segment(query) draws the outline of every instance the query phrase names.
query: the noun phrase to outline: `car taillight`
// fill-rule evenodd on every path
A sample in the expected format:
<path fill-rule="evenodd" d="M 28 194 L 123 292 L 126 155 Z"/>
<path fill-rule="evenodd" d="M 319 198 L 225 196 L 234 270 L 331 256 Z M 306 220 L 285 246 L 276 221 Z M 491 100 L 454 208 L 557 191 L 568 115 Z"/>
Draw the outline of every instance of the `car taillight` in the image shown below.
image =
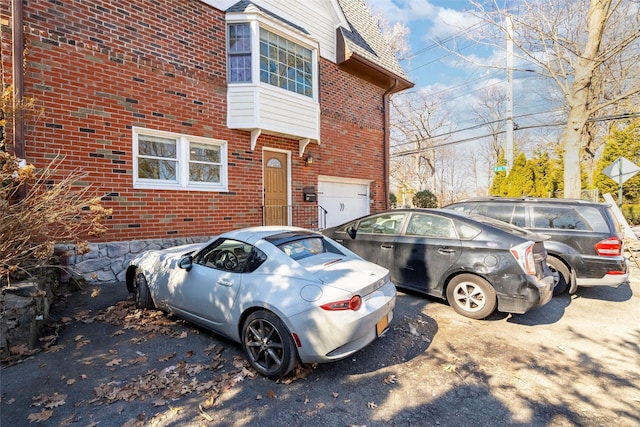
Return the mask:
<path fill-rule="evenodd" d="M 517 245 L 511 248 L 510 251 L 518 263 L 526 274 L 536 275 L 535 262 L 533 254 L 534 243 L 529 241 L 524 243 Z"/>
<path fill-rule="evenodd" d="M 346 310 L 350 310 L 357 311 L 361 306 L 362 302 L 361 297 L 356 295 L 351 298 L 352 299 L 339 301 L 325 304 L 321 306 L 325 310 L 329 311 Z"/>
<path fill-rule="evenodd" d="M 595 244 L 595 249 L 598 255 L 603 256 L 620 256 L 622 252 L 622 244 L 621 240 L 616 237 L 610 237 L 599 242 Z"/>

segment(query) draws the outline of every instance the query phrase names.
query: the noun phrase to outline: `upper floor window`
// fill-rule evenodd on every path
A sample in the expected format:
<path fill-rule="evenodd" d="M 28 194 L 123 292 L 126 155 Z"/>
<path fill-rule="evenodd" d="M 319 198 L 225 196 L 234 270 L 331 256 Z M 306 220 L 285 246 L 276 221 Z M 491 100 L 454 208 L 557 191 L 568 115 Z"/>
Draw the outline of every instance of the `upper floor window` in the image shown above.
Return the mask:
<path fill-rule="evenodd" d="M 310 97 L 313 97 L 312 62 L 312 51 L 268 30 L 260 28 L 260 81 L 275 86 Z"/>
<path fill-rule="evenodd" d="M 257 22 L 248 23 L 228 23 L 228 41 L 227 45 L 228 65 L 228 79 L 230 83 L 263 83 L 313 98 L 314 78 L 314 51 L 291 39 L 280 34 L 260 26 Z M 258 40 L 252 40 L 252 28 L 257 28 Z M 253 73 L 252 64 L 259 67 L 258 73 Z"/>
<path fill-rule="evenodd" d="M 228 48 L 227 46 L 229 69 L 229 82 L 251 82 L 251 43 L 250 28 L 249 24 L 230 24 L 228 27 Z"/>
<path fill-rule="evenodd" d="M 227 189 L 227 143 L 224 141 L 141 128 L 133 128 L 134 176 L 134 188 L 167 189 L 190 189 L 216 191 L 222 191 Z"/>

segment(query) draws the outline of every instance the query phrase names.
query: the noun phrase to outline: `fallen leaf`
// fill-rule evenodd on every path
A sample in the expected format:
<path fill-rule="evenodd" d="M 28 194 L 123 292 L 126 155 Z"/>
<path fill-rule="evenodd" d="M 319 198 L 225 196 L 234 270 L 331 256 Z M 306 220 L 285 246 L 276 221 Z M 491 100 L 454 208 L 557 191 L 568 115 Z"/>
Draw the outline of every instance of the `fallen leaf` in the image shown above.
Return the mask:
<path fill-rule="evenodd" d="M 446 372 L 456 372 L 456 365 L 445 365 L 443 369 Z"/>
<path fill-rule="evenodd" d="M 256 400 L 262 400 L 263 398 L 261 394 L 258 394 L 255 399 Z"/>
<path fill-rule="evenodd" d="M 268 398 L 272 399 L 277 397 L 276 393 L 274 392 L 276 391 L 270 390 L 267 393 L 267 398 Z"/>
<path fill-rule="evenodd" d="M 48 347 L 45 352 L 47 353 L 51 353 L 60 351 L 65 348 L 64 347 L 63 345 L 54 345 Z"/>
<path fill-rule="evenodd" d="M 168 354 L 161 357 L 159 359 L 160 362 L 165 362 L 169 360 L 174 357 L 175 357 L 176 353 L 174 352 L 169 354 Z"/>
<path fill-rule="evenodd" d="M 23 356 L 31 355 L 32 351 L 24 344 L 20 344 L 20 345 L 13 346 L 9 348 L 9 350 L 12 355 Z"/>
<path fill-rule="evenodd" d="M 397 382 L 397 378 L 396 375 L 392 374 L 391 374 L 384 378 L 383 382 L 386 384 L 394 384 Z"/>
<path fill-rule="evenodd" d="M 368 402 L 367 406 L 369 407 L 367 408 L 374 409 L 372 408 L 377 408 L 377 404 L 376 406 L 375 402 Z"/>
<path fill-rule="evenodd" d="M 106 366 L 111 367 L 118 365 L 122 362 L 122 359 L 120 358 L 116 358 L 107 363 Z"/>
<path fill-rule="evenodd" d="M 101 288 L 95 287 L 92 290 L 91 294 L 91 298 L 95 298 L 99 296 L 101 292 Z"/>
<path fill-rule="evenodd" d="M 37 423 L 43 421 L 47 421 L 53 415 L 53 411 L 49 410 L 42 409 L 42 411 L 38 413 L 34 413 L 30 414 L 27 418 L 30 422 L 35 422 Z"/>
<path fill-rule="evenodd" d="M 335 398 L 339 397 L 339 393 L 335 392 L 332 393 L 332 394 L 334 398 Z"/>
<path fill-rule="evenodd" d="M 186 331 L 184 331 L 176 338 L 180 339 L 184 339 L 187 338 L 188 335 Z"/>
<path fill-rule="evenodd" d="M 158 399 L 153 402 L 153 403 L 155 407 L 167 405 L 167 401 L 163 399 Z"/>
<path fill-rule="evenodd" d="M 77 381 L 74 379 L 69 379 L 66 381 L 67 385 L 71 385 L 75 383 Z"/>
<path fill-rule="evenodd" d="M 193 356 L 194 352 L 192 351 L 187 351 L 186 353 L 186 357 L 189 358 Z"/>

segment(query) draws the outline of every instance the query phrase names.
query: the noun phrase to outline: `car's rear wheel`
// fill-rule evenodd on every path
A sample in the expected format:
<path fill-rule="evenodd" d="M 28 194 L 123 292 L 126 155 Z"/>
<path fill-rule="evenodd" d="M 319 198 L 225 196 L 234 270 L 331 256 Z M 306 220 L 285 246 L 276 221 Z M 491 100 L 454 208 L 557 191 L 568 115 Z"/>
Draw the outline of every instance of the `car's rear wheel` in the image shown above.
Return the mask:
<path fill-rule="evenodd" d="M 269 378 L 276 379 L 284 376 L 294 369 L 298 362 L 298 356 L 292 336 L 283 323 L 277 316 L 268 311 L 260 310 L 249 315 L 244 323 L 242 334 L 242 340 L 244 349 L 247 354 L 249 362 L 256 371 Z"/>
<path fill-rule="evenodd" d="M 154 304 L 151 296 L 150 291 L 147 280 L 143 272 L 139 268 L 136 272 L 135 285 L 135 302 L 137 307 L 144 309 L 150 309 L 154 308 Z"/>
<path fill-rule="evenodd" d="M 570 274 L 569 270 L 565 264 L 559 259 L 552 256 L 547 256 L 547 264 L 552 272 L 557 275 L 554 280 L 554 284 L 553 295 L 556 296 L 563 294 L 567 290 L 570 279 Z"/>
<path fill-rule="evenodd" d="M 462 274 L 452 279 L 447 288 L 447 299 L 449 303 L 456 312 L 464 316 L 475 319 L 482 319 L 487 317 L 496 309 L 497 303 L 496 293 L 491 284 L 481 277 L 470 274 Z"/>

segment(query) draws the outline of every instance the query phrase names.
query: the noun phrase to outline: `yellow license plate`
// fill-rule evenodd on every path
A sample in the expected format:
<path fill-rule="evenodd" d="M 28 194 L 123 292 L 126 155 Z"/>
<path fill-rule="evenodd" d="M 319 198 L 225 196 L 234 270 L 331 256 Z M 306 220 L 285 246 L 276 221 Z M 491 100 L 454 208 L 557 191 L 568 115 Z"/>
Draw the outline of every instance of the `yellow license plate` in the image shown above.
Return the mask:
<path fill-rule="evenodd" d="M 376 330 L 377 336 L 383 335 L 381 334 L 384 333 L 388 327 L 388 316 L 384 316 L 376 325 Z"/>

